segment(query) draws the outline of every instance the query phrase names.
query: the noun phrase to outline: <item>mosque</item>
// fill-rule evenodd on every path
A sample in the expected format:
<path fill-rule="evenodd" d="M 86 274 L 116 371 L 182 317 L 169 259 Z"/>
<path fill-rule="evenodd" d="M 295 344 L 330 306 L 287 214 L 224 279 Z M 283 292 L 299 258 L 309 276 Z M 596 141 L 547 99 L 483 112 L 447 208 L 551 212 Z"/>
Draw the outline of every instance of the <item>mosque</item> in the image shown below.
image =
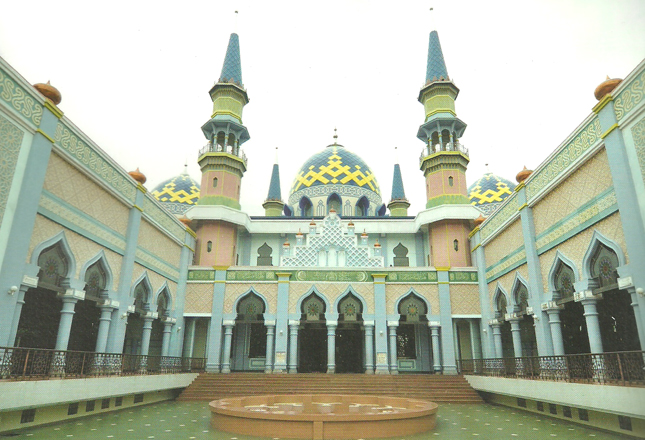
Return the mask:
<path fill-rule="evenodd" d="M 455 103 L 460 91 L 448 74 L 437 31 L 430 32 L 425 83 L 417 96 L 424 109 L 419 119 L 419 168 L 425 177 L 427 205 L 411 216 L 399 163 L 393 166 L 390 186 L 381 186 L 368 163 L 335 140 L 309 157 L 298 170 L 282 170 L 274 163 L 262 216 L 248 216 L 239 200 L 248 161 L 241 147 L 251 137 L 241 118 L 249 96 L 242 79 L 239 36 L 231 34 L 221 74 L 209 92 L 214 112 L 201 128 L 208 143 L 199 151 L 200 183 L 184 172 L 148 191 L 141 171 L 126 172 L 59 110 L 60 93 L 49 84 L 31 85 L 0 58 L 0 346 L 206 358 L 206 372 L 254 371 L 272 373 L 458 374 L 468 360 L 645 350 L 645 140 L 644 61 L 623 80 L 608 80 L 599 85 L 592 113 L 534 170 L 519 170 L 515 183 L 488 172 L 468 187 L 469 151 L 460 141 L 468 125 L 457 116 Z M 284 194 L 279 171 L 294 179 Z"/>

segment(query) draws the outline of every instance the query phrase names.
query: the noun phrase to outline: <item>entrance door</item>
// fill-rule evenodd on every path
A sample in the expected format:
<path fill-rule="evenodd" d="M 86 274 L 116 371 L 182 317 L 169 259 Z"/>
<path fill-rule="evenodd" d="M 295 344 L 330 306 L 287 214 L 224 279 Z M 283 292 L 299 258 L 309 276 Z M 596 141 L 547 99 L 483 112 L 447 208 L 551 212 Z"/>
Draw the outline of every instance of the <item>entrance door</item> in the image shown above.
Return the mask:
<path fill-rule="evenodd" d="M 336 360 L 336 373 L 364 373 L 363 352 L 364 352 L 363 343 L 364 337 L 359 325 L 355 324 L 339 327 L 336 332 L 336 350 L 335 354 Z"/>
<path fill-rule="evenodd" d="M 325 324 L 306 324 L 300 329 L 298 337 L 299 343 L 299 361 L 298 372 L 306 373 L 317 372 L 323 373 L 327 371 L 327 330 Z"/>

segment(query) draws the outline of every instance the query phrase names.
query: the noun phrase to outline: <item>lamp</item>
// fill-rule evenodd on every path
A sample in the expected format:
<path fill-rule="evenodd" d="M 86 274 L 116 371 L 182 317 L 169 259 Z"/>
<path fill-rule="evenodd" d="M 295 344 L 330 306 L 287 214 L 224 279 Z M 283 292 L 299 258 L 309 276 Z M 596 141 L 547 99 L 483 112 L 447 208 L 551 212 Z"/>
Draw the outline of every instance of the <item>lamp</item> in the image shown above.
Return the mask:
<path fill-rule="evenodd" d="M 9 295 L 13 295 L 18 291 L 18 287 L 14 285 L 9 288 L 8 293 Z M 642 288 L 641 290 L 641 295 L 642 293 Z"/>

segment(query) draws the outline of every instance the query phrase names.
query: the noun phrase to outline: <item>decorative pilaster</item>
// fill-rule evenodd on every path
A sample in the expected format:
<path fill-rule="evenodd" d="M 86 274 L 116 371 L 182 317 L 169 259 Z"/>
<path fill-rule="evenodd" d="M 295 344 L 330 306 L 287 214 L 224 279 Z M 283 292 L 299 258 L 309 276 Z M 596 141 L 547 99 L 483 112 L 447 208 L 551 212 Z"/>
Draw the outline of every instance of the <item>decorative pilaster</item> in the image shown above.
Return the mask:
<path fill-rule="evenodd" d="M 224 334 L 224 340 L 222 357 L 221 364 L 221 373 L 230 373 L 231 354 L 232 338 L 233 329 L 235 324 L 234 320 L 223 320 Z"/>
<path fill-rule="evenodd" d="M 383 273 L 381 274 L 372 274 L 373 279 L 375 314 L 374 318 L 376 365 L 375 374 L 389 374 L 388 357 L 387 324 L 386 311 L 385 282 L 387 274 Z"/>
<path fill-rule="evenodd" d="M 493 337 L 494 341 L 495 355 L 496 358 L 503 358 L 503 350 L 501 330 L 503 323 L 498 321 L 497 319 L 489 320 L 489 324 L 492 329 Z"/>
<path fill-rule="evenodd" d="M 520 328 L 520 322 L 522 318 L 517 316 L 513 316 L 507 319 L 511 325 L 511 331 L 513 344 L 514 354 L 515 358 L 522 358 L 522 352 Z"/>
<path fill-rule="evenodd" d="M 390 374 L 398 374 L 397 344 L 397 335 L 398 321 L 388 321 L 389 347 L 389 362 Z"/>
<path fill-rule="evenodd" d="M 335 373 L 335 349 L 336 347 L 335 342 L 335 338 L 337 325 L 337 321 L 327 321 L 327 340 L 328 346 L 327 369 L 327 373 L 331 374 Z"/>
<path fill-rule="evenodd" d="M 440 323 L 432 321 L 428 323 L 430 328 L 432 344 L 433 360 L 433 368 L 435 373 L 439 373 L 442 371 L 441 356 L 440 338 L 439 331 L 441 327 Z"/>
<path fill-rule="evenodd" d="M 365 347 L 365 362 L 366 374 L 374 374 L 374 321 L 364 321 Z"/>
<path fill-rule="evenodd" d="M 265 362 L 265 373 L 271 373 L 273 369 L 274 340 L 275 330 L 275 321 L 265 321 L 266 331 L 267 336 Z"/>
<path fill-rule="evenodd" d="M 14 310 L 11 328 L 9 332 L 8 341 L 7 345 L 12 347 L 15 345 L 15 341 L 22 308 L 25 302 L 24 297 L 28 289 L 37 287 L 38 279 L 37 277 L 30 277 L 25 275 L 17 293 L 16 304 Z"/>
<path fill-rule="evenodd" d="M 288 373 L 297 373 L 298 361 L 298 333 L 300 324 L 299 320 L 289 320 L 289 356 Z"/>
<path fill-rule="evenodd" d="M 169 356 L 169 351 L 171 338 L 171 334 L 172 328 L 176 321 L 174 318 L 165 318 L 163 321 L 163 326 L 162 347 L 161 356 Z"/>

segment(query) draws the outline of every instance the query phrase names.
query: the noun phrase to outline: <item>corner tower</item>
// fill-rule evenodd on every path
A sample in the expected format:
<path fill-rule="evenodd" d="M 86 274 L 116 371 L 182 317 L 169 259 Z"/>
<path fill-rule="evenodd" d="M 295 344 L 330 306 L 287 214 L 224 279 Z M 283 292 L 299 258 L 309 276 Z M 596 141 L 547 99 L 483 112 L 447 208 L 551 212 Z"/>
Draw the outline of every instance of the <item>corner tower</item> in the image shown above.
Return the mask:
<path fill-rule="evenodd" d="M 430 34 L 429 39 L 426 78 L 425 84 L 420 91 L 418 99 L 424 106 L 425 114 L 425 121 L 419 128 L 417 137 L 425 143 L 420 159 L 420 168 L 425 174 L 427 200 L 426 209 L 451 205 L 469 205 L 465 173 L 469 162 L 468 151 L 459 141 L 467 125 L 456 116 L 455 103 L 459 90 L 449 77 L 443 55 L 437 31 L 433 30 Z M 468 220 L 451 219 L 432 223 L 429 227 L 429 236 L 432 253 L 432 264 L 436 267 L 449 267 L 470 266 L 470 254 L 468 243 L 468 235 L 470 225 Z"/>
<path fill-rule="evenodd" d="M 204 205 L 226 207 L 237 210 L 241 208 L 239 203 L 242 178 L 247 168 L 247 159 L 240 146 L 250 138 L 247 128 L 242 123 L 243 108 L 250 101 L 243 85 L 240 53 L 239 38 L 236 33 L 231 33 L 220 77 L 209 92 L 213 105 L 212 118 L 201 127 L 208 142 L 200 151 L 198 161 L 202 173 L 201 194 L 197 205 Z M 200 265 L 221 266 L 230 266 L 236 264 L 237 225 L 220 220 L 200 221 L 196 230 L 198 240 L 197 257 Z"/>

